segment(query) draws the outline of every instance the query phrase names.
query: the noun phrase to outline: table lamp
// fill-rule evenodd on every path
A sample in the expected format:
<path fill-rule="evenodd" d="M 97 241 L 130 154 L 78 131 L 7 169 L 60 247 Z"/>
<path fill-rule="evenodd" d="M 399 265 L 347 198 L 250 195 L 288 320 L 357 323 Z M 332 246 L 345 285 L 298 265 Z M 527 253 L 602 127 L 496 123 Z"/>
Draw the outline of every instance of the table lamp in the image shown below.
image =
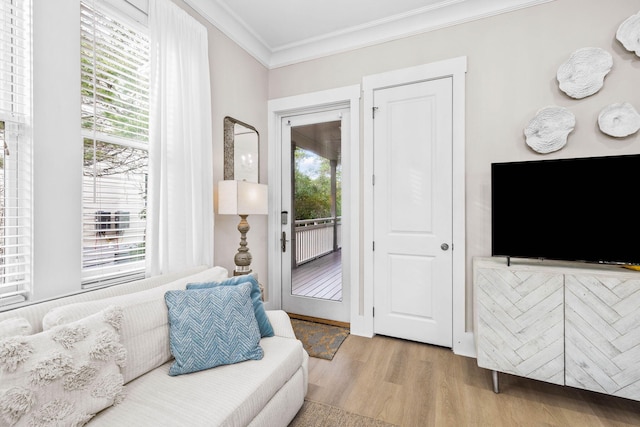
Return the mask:
<path fill-rule="evenodd" d="M 251 273 L 250 265 L 252 258 L 247 245 L 246 235 L 250 229 L 247 219 L 248 215 L 264 215 L 268 214 L 268 185 L 244 181 L 230 180 L 225 180 L 218 183 L 218 214 L 222 214 L 239 215 L 241 219 L 237 228 L 241 235 L 240 246 L 234 258 L 235 265 L 234 276 L 242 275 Z"/>

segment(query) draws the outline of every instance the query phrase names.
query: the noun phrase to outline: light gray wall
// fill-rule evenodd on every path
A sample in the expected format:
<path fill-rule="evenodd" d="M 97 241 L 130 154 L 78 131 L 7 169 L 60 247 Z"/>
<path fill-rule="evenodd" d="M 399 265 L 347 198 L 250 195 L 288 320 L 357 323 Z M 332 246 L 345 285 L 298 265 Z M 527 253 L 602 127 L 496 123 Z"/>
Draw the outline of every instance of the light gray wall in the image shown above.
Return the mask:
<path fill-rule="evenodd" d="M 490 166 L 492 162 L 640 153 L 640 134 L 620 140 L 604 136 L 597 127 L 597 116 L 603 107 L 614 102 L 629 101 L 640 111 L 640 58 L 626 51 L 615 38 L 615 32 L 622 21 L 639 11 L 638 0 L 618 0 L 606 3 L 599 0 L 557 0 L 552 2 L 395 41 L 272 70 L 269 74 L 269 99 L 273 99 L 360 83 L 363 76 L 462 56 L 468 57 L 466 96 L 466 159 L 467 329 L 471 327 L 472 276 L 471 261 L 473 257 L 490 255 Z M 573 100 L 559 91 L 555 77 L 557 69 L 576 49 L 589 46 L 605 48 L 613 55 L 614 68 L 606 78 L 603 90 L 584 100 Z M 539 109 L 549 105 L 566 106 L 576 115 L 577 125 L 564 149 L 548 155 L 537 154 L 526 146 L 522 130 Z M 549 215 L 563 215 L 560 211 Z"/>

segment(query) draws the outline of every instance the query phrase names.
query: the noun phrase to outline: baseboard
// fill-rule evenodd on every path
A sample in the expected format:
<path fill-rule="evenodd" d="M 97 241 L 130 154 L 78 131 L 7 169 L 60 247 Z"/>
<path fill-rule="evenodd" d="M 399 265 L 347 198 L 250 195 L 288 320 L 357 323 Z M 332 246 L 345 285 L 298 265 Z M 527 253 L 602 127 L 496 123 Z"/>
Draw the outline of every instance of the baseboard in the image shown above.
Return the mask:
<path fill-rule="evenodd" d="M 465 332 L 458 338 L 460 338 L 456 343 L 455 341 L 453 348 L 453 352 L 457 355 L 473 358 L 477 358 L 476 352 L 474 334 L 473 332 Z"/>

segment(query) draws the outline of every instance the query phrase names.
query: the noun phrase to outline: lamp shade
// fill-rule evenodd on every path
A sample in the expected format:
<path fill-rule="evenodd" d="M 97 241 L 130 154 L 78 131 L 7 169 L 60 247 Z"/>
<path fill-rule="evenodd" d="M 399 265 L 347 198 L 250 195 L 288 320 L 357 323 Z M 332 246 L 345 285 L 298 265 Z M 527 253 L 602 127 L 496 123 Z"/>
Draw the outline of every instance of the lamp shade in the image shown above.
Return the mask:
<path fill-rule="evenodd" d="M 255 214 L 266 215 L 268 212 L 268 185 L 244 181 L 228 180 L 218 181 L 218 213 L 223 214 L 246 215 L 257 215 Z"/>

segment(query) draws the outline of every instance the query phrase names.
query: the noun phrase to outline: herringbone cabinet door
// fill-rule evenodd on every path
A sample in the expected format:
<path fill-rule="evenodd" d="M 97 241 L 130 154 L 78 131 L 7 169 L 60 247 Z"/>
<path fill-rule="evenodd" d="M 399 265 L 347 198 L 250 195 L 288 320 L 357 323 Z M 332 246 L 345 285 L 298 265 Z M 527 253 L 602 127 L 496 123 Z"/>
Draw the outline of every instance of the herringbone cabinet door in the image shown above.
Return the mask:
<path fill-rule="evenodd" d="M 633 399 L 640 400 L 640 279 L 625 280 L 609 276 L 585 275 L 566 275 L 566 384 L 572 386 Z"/>
<path fill-rule="evenodd" d="M 564 279 L 562 274 L 546 273 L 510 268 L 477 268 L 475 272 L 477 299 L 477 360 L 480 367 L 562 385 L 564 385 L 564 315 L 563 311 L 564 295 L 563 283 Z"/>

